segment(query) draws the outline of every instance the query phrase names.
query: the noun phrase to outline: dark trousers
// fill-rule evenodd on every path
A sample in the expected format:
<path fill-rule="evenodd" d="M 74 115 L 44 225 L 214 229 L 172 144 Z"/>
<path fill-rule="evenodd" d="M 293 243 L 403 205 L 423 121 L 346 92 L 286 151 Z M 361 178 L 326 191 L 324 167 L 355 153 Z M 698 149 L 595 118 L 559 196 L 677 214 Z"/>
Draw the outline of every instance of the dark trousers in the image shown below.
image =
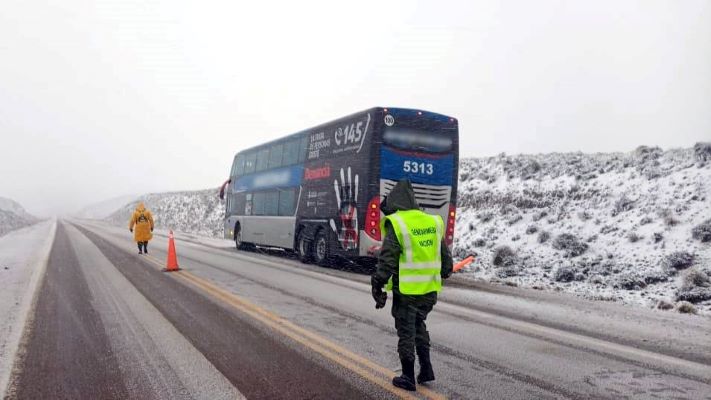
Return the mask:
<path fill-rule="evenodd" d="M 139 251 L 147 252 L 147 246 L 148 242 L 146 241 L 142 242 L 137 242 L 138 247 Z"/>
<path fill-rule="evenodd" d="M 398 343 L 398 353 L 401 360 L 410 361 L 415 362 L 415 350 L 417 347 L 418 353 L 430 349 L 430 339 L 425 322 L 428 314 L 433 308 L 436 302 L 436 292 L 421 296 L 411 296 L 395 293 L 393 296 L 392 311 L 399 340 Z"/>

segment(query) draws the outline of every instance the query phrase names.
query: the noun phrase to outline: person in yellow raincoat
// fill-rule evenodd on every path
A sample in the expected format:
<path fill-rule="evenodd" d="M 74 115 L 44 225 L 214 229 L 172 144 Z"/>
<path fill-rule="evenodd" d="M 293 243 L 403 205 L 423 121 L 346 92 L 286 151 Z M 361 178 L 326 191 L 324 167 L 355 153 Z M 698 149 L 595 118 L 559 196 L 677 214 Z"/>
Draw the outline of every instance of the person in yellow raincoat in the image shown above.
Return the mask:
<path fill-rule="evenodd" d="M 139 254 L 148 253 L 147 248 L 148 241 L 152 239 L 152 234 L 154 227 L 154 221 L 151 212 L 145 208 L 144 202 L 139 202 L 131 218 L 129 225 L 129 229 L 134 235 L 134 240 L 137 242 Z"/>

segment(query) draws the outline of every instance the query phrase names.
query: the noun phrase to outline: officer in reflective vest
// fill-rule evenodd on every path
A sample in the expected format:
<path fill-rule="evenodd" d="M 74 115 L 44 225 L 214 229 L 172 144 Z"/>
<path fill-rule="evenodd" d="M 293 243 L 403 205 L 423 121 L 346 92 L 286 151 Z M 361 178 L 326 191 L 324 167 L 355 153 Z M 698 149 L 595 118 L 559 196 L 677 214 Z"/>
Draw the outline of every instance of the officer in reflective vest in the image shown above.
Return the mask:
<path fill-rule="evenodd" d="M 383 220 L 381 230 L 385 235 L 376 270 L 371 279 L 373 297 L 378 309 L 385 306 L 387 295 L 383 290 L 385 286 L 393 292 L 392 316 L 394 317 L 398 336 L 398 352 L 402 366 L 402 375 L 394 378 L 392 382 L 394 386 L 412 391 L 416 390 L 414 368 L 416 352 L 420 367 L 416 383 L 425 383 L 435 379 L 430 359 L 430 340 L 425 323 L 427 316 L 437 301 L 437 293 L 441 290 L 442 280 L 448 278 L 452 272 L 452 258 L 444 241 L 445 227 L 441 216 L 426 214 L 419 209 L 412 186 L 408 180 L 401 180 L 393 189 L 380 206 L 386 216 Z"/>

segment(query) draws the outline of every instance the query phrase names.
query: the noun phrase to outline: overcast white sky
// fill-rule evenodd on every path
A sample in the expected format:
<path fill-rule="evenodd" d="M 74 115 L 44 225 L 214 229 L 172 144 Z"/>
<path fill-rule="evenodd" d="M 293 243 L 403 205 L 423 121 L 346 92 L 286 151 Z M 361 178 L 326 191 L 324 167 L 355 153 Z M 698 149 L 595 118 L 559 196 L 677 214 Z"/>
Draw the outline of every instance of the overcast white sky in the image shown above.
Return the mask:
<path fill-rule="evenodd" d="M 632 1 L 393 1 L 321 2 L 129 0 L 51 1 L 3 0 L 0 12 L 0 196 L 13 198 L 40 216 L 71 211 L 93 202 L 125 194 L 216 187 L 225 179 L 235 151 L 375 105 L 420 108 L 459 118 L 462 156 L 565 151 L 629 151 L 642 144 L 684 148 L 711 137 L 711 0 Z"/>

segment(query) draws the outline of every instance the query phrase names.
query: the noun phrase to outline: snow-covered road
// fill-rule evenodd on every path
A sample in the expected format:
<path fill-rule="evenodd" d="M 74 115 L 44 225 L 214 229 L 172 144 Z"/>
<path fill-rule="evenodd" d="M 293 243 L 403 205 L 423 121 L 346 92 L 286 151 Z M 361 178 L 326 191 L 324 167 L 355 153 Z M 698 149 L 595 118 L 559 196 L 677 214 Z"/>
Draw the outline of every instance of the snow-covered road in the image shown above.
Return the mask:
<path fill-rule="evenodd" d="M 50 249 L 54 239 L 56 224 L 56 220 L 49 220 L 29 227 L 12 232 L 0 238 L 0 398 L 4 398 L 4 393 L 9 380 L 14 360 L 26 321 L 35 298 L 36 290 L 40 286 L 45 270 Z"/>

